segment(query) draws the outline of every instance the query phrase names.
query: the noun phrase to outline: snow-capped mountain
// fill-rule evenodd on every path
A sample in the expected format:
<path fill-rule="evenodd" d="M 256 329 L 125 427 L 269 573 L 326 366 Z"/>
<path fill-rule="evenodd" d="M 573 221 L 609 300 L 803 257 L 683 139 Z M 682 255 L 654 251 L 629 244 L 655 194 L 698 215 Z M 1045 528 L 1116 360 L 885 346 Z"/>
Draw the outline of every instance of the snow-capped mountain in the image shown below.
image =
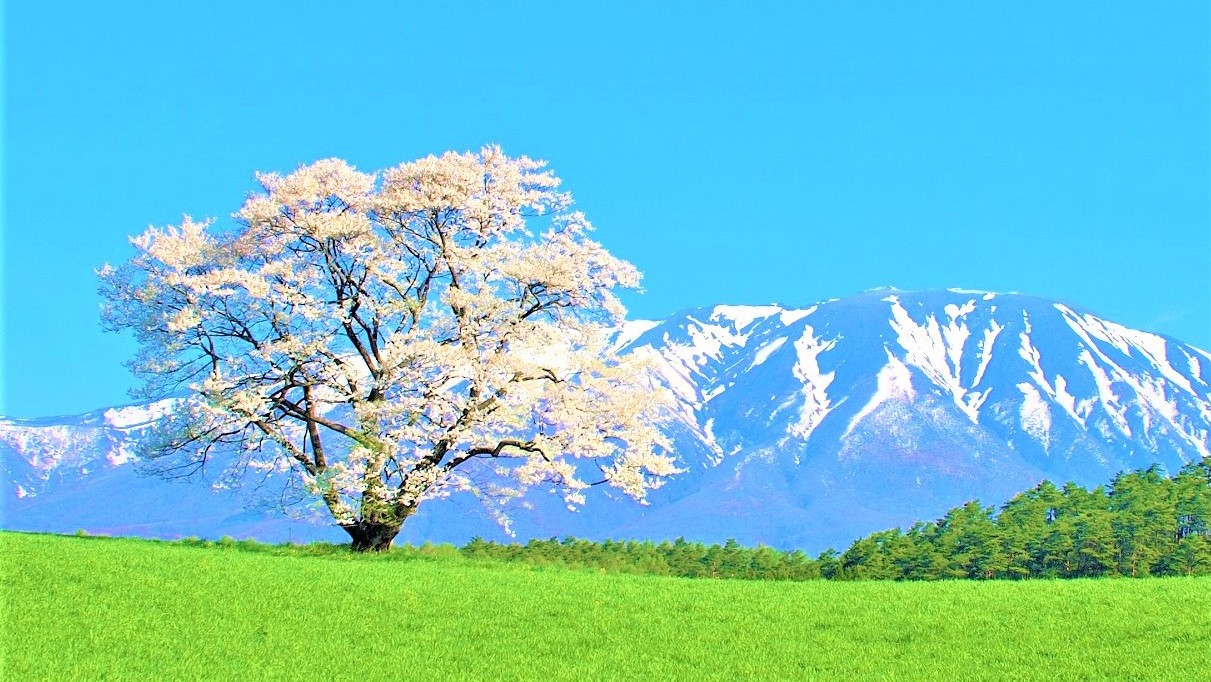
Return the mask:
<path fill-rule="evenodd" d="M 970 498 L 994 505 L 1046 478 L 1092 486 L 1108 482 L 1116 472 L 1160 463 L 1172 472 L 1188 461 L 1208 455 L 1211 434 L 1211 355 L 1175 340 L 1123 327 L 1076 307 L 1029 296 L 956 290 L 913 292 L 879 290 L 806 308 L 719 306 L 689 311 L 642 331 L 629 346 L 649 346 L 662 356 L 666 381 L 679 393 L 688 421 L 700 426 L 700 439 L 710 452 L 699 473 L 672 484 L 674 490 L 692 487 L 686 498 L 652 510 L 626 531 L 671 533 L 684 519 L 697 519 L 706 536 L 814 549 L 843 545 L 873 530 L 934 518 Z"/>
<path fill-rule="evenodd" d="M 772 306 L 721 306 L 689 310 L 659 322 L 631 321 L 620 332 L 615 345 L 627 352 L 655 353 L 663 380 L 679 399 L 679 417 L 670 428 L 686 472 L 652 494 L 648 507 L 621 500 L 590 499 L 585 510 L 569 513 L 556 497 L 536 490 L 511 512 L 517 538 L 563 536 L 669 539 L 679 536 L 716 543 L 732 536 L 744 543 L 819 551 L 830 545 L 838 548 L 871 531 L 935 517 L 971 498 L 993 505 L 1045 478 L 1090 486 L 1105 483 L 1118 471 L 1160 463 L 1170 470 L 1209 454 L 1211 439 L 1211 354 L 1172 339 L 1127 328 L 1076 307 L 1029 296 L 956 290 L 913 292 L 878 290 L 801 309 Z M 129 463 L 131 444 L 162 404 L 108 410 L 63 420 L 0 421 L 0 447 L 11 491 L 3 525 L 8 528 L 157 535 L 250 535 L 267 541 L 316 538 L 346 541 L 337 529 L 312 527 L 241 508 L 238 499 L 197 486 L 135 476 Z M 501 530 L 475 500 L 454 498 L 431 502 L 409 521 L 400 540 L 464 541 L 474 535 L 504 539 Z"/>

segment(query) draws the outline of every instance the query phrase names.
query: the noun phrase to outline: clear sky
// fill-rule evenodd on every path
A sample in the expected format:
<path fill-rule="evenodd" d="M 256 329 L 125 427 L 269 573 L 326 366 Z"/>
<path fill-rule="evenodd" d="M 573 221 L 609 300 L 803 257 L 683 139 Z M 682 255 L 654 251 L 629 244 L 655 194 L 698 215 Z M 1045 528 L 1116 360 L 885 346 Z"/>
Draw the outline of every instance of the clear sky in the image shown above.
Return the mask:
<path fill-rule="evenodd" d="M 804 305 L 889 284 L 904 289 L 947 287 L 1016 291 L 1074 302 L 1113 320 L 1211 349 L 1211 19 L 1206 2 L 851 3 L 346 2 L 76 2 L 4 2 L 3 391 L 0 414 L 23 417 L 74 413 L 127 401 L 129 339 L 99 332 L 94 267 L 130 257 L 126 236 L 191 215 L 227 217 L 253 188 L 253 171 L 285 171 L 333 155 L 369 171 L 445 150 L 474 150 L 495 141 L 510 154 L 546 158 L 596 226 L 598 240 L 645 272 L 645 293 L 625 297 L 634 317 L 659 318 L 690 306 L 725 303 Z"/>

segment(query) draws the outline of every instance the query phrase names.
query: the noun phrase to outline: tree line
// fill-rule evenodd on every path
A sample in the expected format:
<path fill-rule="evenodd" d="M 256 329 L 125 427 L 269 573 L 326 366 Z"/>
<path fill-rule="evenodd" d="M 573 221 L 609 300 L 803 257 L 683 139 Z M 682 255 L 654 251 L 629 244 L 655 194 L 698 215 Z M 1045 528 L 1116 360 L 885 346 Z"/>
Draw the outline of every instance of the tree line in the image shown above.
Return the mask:
<path fill-rule="evenodd" d="M 500 544 L 476 538 L 459 550 L 467 556 L 601 569 L 606 571 L 692 577 L 788 580 L 876 580 L 1002 579 L 1211 575 L 1211 458 L 1189 464 L 1171 478 L 1158 466 L 1118 474 L 1109 485 L 1088 490 L 1071 482 L 1061 488 L 1047 480 L 996 508 L 973 501 L 954 508 L 936 521 L 916 523 L 906 531 L 898 528 L 877 532 L 856 541 L 842 554 L 830 548 L 813 559 L 801 551 L 784 552 L 765 546 L 747 549 L 734 540 L 710 546 L 680 538 L 672 542 L 606 541 L 599 543 L 573 538 L 530 541 L 526 544 Z"/>

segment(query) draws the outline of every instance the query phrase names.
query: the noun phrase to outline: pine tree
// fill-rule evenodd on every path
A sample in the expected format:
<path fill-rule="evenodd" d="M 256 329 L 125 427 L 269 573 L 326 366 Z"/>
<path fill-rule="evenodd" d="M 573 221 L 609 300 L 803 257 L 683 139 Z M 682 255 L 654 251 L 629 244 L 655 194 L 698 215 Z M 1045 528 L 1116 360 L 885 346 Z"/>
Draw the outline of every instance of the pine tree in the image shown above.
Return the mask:
<path fill-rule="evenodd" d="M 1061 514 L 1070 519 L 1072 539 L 1069 562 L 1072 567 L 1068 577 L 1094 577 L 1117 574 L 1116 549 L 1112 514 L 1105 489 L 1100 486 L 1089 492 L 1074 484 L 1067 484 L 1064 489 L 1064 500 Z"/>
<path fill-rule="evenodd" d="M 1159 466 L 1155 465 L 1148 468 L 1116 476 L 1111 488 L 1110 505 L 1114 515 L 1113 525 L 1118 554 L 1119 569 L 1122 574 L 1134 577 L 1152 575 L 1162 557 L 1175 550 L 1177 531 L 1177 516 L 1172 482 L 1163 475 Z"/>
<path fill-rule="evenodd" d="M 1033 489 L 1019 494 L 1004 505 L 997 519 L 997 526 L 1001 533 L 1002 549 L 1005 560 L 1005 571 L 1008 576 L 1020 578 L 1043 576 L 1063 562 L 1050 555 L 1062 547 L 1054 540 L 1048 545 L 1048 538 L 1054 531 L 1052 525 L 1058 517 L 1058 512 L 1063 502 L 1063 496 L 1053 483 L 1045 480 Z"/>
<path fill-rule="evenodd" d="M 970 501 L 962 506 L 951 510 L 938 524 L 937 546 L 939 551 L 949 557 L 943 578 L 991 578 L 1008 565 L 1001 548 L 1000 533 L 993 519 L 993 508 L 984 508 L 976 501 Z"/>

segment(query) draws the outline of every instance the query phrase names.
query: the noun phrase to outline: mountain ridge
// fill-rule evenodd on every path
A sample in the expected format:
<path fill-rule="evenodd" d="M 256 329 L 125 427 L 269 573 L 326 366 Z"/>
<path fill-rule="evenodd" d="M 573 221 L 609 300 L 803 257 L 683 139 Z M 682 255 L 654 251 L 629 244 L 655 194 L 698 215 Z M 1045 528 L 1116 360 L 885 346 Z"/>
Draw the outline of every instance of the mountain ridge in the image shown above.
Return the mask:
<path fill-rule="evenodd" d="M 1158 463 L 1175 472 L 1186 461 L 1207 456 L 1211 421 L 1211 354 L 1167 336 L 1129 329 L 1080 307 L 1035 296 L 958 289 L 911 291 L 882 288 L 805 307 L 715 305 L 689 308 L 661 321 L 627 321 L 614 339 L 617 349 L 653 355 L 661 381 L 677 398 L 676 418 L 669 427 L 685 472 L 654 493 L 647 507 L 594 492 L 587 508 L 574 516 L 554 497 L 537 490 L 511 509 L 518 538 L 571 534 L 591 538 L 737 540 L 814 551 L 844 544 L 869 532 L 934 517 L 971 498 L 995 504 L 1047 477 L 1094 487 L 1120 471 Z M 101 470 L 112 475 L 131 464 L 141 408 L 137 405 L 90 412 L 82 423 L 55 423 L 47 419 L 1 421 L 0 450 L 13 491 L 5 523 L 64 525 L 46 506 Z M 429 501 L 405 527 L 401 540 L 466 541 L 472 534 L 505 539 L 490 510 L 477 510 L 471 499 Z M 263 533 L 275 532 L 272 517 L 229 513 Z M 55 460 L 54 449 L 70 447 L 93 455 Z M 89 530 L 87 511 L 76 511 L 79 527 Z M 200 509 L 211 503 L 200 497 L 188 503 Z M 100 487 L 91 496 L 116 495 Z M 290 536 L 310 532 L 291 525 Z M 219 531 L 199 526 L 198 536 Z"/>

